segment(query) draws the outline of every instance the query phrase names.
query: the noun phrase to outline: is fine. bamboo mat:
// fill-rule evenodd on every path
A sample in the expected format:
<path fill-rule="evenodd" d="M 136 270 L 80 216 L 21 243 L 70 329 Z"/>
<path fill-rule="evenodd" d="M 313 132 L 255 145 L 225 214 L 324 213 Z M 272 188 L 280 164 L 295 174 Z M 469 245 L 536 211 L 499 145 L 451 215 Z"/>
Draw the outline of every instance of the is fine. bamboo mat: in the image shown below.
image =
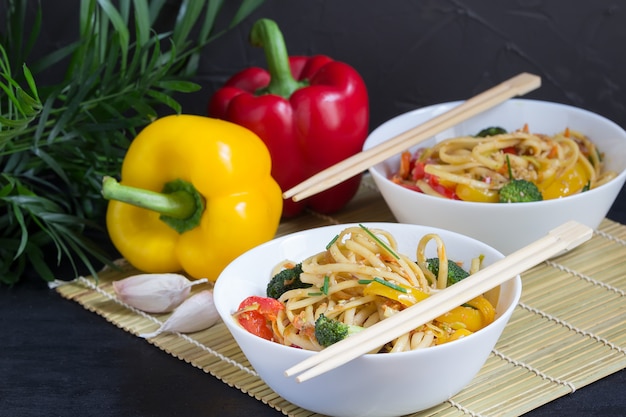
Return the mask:
<path fill-rule="evenodd" d="M 570 253 L 543 263 L 523 274 L 523 292 L 521 300 L 503 334 L 481 371 L 463 391 L 442 404 L 412 416 L 518 416 L 626 367 L 626 269 L 626 226 L 604 219 L 592 239 Z M 211 328 L 194 334 L 162 334 L 148 341 L 160 349 L 200 369 L 289 416 L 310 417 L 318 415 L 288 403 L 265 385 L 246 359 L 222 322 Z M 81 277 L 55 287 L 63 297 L 75 301 L 126 331 L 135 334 L 154 331 L 166 317 L 142 313 L 118 302 L 113 294 L 111 282 L 138 272 L 121 260 L 119 269 L 105 269 L 99 275 L 97 283 L 90 277 Z M 370 179 L 366 178 L 358 194 L 347 208 L 331 217 L 310 213 L 284 222 L 279 226 L 278 236 L 309 228 L 331 224 L 374 221 L 395 221 Z"/>

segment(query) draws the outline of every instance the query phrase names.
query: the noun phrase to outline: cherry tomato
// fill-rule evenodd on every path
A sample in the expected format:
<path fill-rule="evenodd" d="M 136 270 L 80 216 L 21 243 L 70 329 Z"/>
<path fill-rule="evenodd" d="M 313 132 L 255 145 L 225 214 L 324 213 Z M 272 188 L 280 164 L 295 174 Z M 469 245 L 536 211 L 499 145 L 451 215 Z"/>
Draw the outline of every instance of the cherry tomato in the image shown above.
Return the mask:
<path fill-rule="evenodd" d="M 434 176 L 428 176 L 427 180 L 430 186 L 437 192 L 446 198 L 450 199 L 454 199 L 458 200 L 459 199 L 455 192 L 454 188 L 447 187 L 439 181 L 438 177 Z"/>
<path fill-rule="evenodd" d="M 284 308 L 284 305 L 279 301 L 273 298 L 257 296 L 250 296 L 242 301 L 235 316 L 240 325 L 249 332 L 265 339 L 269 340 L 273 340 L 273 332 L 272 328 L 277 318 L 278 312 Z"/>
<path fill-rule="evenodd" d="M 415 162 L 411 171 L 412 178 L 413 182 L 424 178 L 426 174 L 424 168 L 426 163 L 422 162 Z"/>
<path fill-rule="evenodd" d="M 514 155 L 518 154 L 518 153 L 517 149 L 513 146 L 512 146 L 501 149 L 503 150 L 501 151 L 506 154 L 514 154 Z"/>
<path fill-rule="evenodd" d="M 398 185 L 402 185 L 401 186 L 416 192 L 423 192 L 421 188 L 419 186 L 411 184 L 405 183 L 398 183 Z"/>

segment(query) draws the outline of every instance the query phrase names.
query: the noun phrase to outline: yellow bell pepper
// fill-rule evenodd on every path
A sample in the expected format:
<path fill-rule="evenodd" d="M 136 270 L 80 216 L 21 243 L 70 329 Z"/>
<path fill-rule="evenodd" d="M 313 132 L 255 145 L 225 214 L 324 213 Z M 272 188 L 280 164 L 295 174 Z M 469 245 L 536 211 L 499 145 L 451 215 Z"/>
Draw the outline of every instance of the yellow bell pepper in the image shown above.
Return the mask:
<path fill-rule="evenodd" d="M 429 296 L 428 294 L 417 288 L 403 285 L 395 283 L 387 285 L 375 280 L 367 284 L 363 291 L 363 295 L 377 295 L 399 302 L 408 307 L 417 303 L 418 302 L 423 300 Z"/>
<path fill-rule="evenodd" d="M 557 179 L 553 178 L 548 179 L 539 184 L 538 187 L 545 199 L 554 199 L 571 195 L 582 190 L 589 181 L 589 177 L 585 168 L 581 162 L 577 162 L 575 165 L 566 171 Z"/>
<path fill-rule="evenodd" d="M 272 239 L 276 232 L 282 211 L 281 189 L 270 174 L 271 162 L 269 152 L 260 138 L 251 131 L 233 123 L 201 116 L 185 115 L 174 115 L 158 119 L 146 127 L 132 142 L 123 161 L 120 183 L 110 177 L 104 178 L 102 192 L 104 197 L 109 200 L 106 222 L 111 241 L 123 257 L 131 264 L 143 272 L 154 273 L 182 271 L 195 278 L 205 277 L 214 281 L 226 265 L 236 257 L 251 248 Z"/>
<path fill-rule="evenodd" d="M 461 200 L 466 201 L 478 202 L 497 203 L 499 200 L 499 195 L 498 191 L 485 188 L 481 188 L 473 187 L 471 185 L 460 183 L 456 186 L 455 193 Z"/>
<path fill-rule="evenodd" d="M 436 344 L 442 344 L 450 342 L 472 334 L 473 332 L 465 328 L 461 328 L 453 330 L 451 334 L 443 333 L 437 337 Z"/>
<path fill-rule="evenodd" d="M 458 326 L 473 332 L 479 330 L 493 322 L 495 315 L 495 310 L 486 298 L 481 295 L 465 303 L 466 305 L 456 307 L 448 312 L 435 319 L 435 321 L 447 324 L 451 326 Z"/>

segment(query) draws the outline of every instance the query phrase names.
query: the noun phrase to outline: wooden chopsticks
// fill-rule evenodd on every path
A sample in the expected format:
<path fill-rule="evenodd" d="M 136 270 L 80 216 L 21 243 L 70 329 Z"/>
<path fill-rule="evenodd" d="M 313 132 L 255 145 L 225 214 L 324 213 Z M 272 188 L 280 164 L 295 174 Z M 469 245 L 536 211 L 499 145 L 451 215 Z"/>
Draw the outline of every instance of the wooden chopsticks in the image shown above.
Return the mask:
<path fill-rule="evenodd" d="M 574 221 L 570 221 L 552 230 L 544 237 L 492 264 L 461 281 L 390 317 L 327 348 L 286 370 L 285 375 L 289 377 L 298 374 L 295 381 L 302 382 L 338 367 L 398 337 L 497 286 L 553 256 L 572 249 L 590 239 L 593 233 L 592 229 Z"/>
<path fill-rule="evenodd" d="M 283 198 L 290 198 L 294 201 L 298 201 L 321 192 L 366 170 L 376 164 L 407 149 L 412 146 L 437 134 L 448 128 L 457 124 L 515 96 L 523 95 L 541 86 L 541 77 L 527 73 L 522 73 L 492 88 L 469 99 L 458 106 L 387 141 L 344 160 L 320 172 L 283 193 Z"/>

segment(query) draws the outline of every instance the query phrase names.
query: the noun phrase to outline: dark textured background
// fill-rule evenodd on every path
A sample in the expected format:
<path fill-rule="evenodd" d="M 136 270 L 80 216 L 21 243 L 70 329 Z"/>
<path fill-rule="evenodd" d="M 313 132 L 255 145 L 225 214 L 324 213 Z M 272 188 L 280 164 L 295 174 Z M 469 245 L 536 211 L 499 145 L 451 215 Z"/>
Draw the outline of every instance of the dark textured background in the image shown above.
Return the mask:
<path fill-rule="evenodd" d="M 325 54 L 354 66 L 364 78 L 369 90 L 371 105 L 371 129 L 398 114 L 414 108 L 440 102 L 467 98 L 521 72 L 530 72 L 542 76 L 543 86 L 526 97 L 555 101 L 581 107 L 601 114 L 626 127 L 626 5 L 616 0 L 503 0 L 266 0 L 263 6 L 250 18 L 205 48 L 197 81 L 203 86 L 202 92 L 179 96 L 186 112 L 204 114 L 209 97 L 232 74 L 250 65 L 266 66 L 262 50 L 248 45 L 247 37 L 252 24 L 259 16 L 276 20 L 284 35 L 289 52 L 294 55 Z M 65 0 L 60 2 L 43 2 L 45 19 L 39 50 L 62 47 L 77 36 L 77 0 Z M 239 1 L 228 0 L 221 17 L 229 17 Z"/>
<path fill-rule="evenodd" d="M 256 16 L 275 19 L 282 28 L 290 54 L 307 54 L 323 53 L 352 65 L 360 72 L 369 88 L 373 128 L 395 115 L 414 108 L 449 100 L 464 99 L 523 71 L 542 76 L 543 86 L 528 96 L 582 107 L 599 113 L 626 127 L 626 52 L 626 5 L 618 1 L 526 0 L 517 1 L 401 0 L 384 1 L 362 0 L 320 1 L 274 0 L 268 2 Z M 265 66 L 262 51 L 248 45 L 247 39 L 253 18 L 207 48 L 198 79 L 207 90 L 191 97 L 189 111 L 204 112 L 205 98 L 231 74 L 251 64 Z"/>
<path fill-rule="evenodd" d="M 626 3 L 614 0 L 509 0 L 503 1 L 485 0 L 268 0 L 254 16 L 205 48 L 197 80 L 203 87 L 202 91 L 181 97 L 187 112 L 205 114 L 208 98 L 232 74 L 250 65 L 266 66 L 262 50 L 249 45 L 247 39 L 251 25 L 259 16 L 276 20 L 282 30 L 290 54 L 325 54 L 354 66 L 364 78 L 370 95 L 370 129 L 403 112 L 435 103 L 468 98 L 521 72 L 529 72 L 542 76 L 542 86 L 525 97 L 573 105 L 598 113 L 626 128 Z M 613 211 L 626 212 L 626 190 L 622 190 Z M 236 1 L 226 7 L 234 8 Z"/>
<path fill-rule="evenodd" d="M 179 97 L 187 113 L 204 114 L 209 97 L 229 75 L 249 65 L 264 65 L 263 52 L 247 45 L 247 34 L 254 19 L 265 16 L 279 22 L 291 54 L 325 54 L 353 65 L 362 75 L 368 87 L 371 104 L 371 129 L 399 113 L 429 104 L 467 98 L 524 70 L 542 76 L 544 86 L 526 97 L 562 102 L 594 111 L 626 127 L 626 3 L 614 0 L 500 0 L 270 0 L 252 17 L 205 49 L 197 80 L 204 87 L 201 92 Z M 27 280 L 13 289 L 0 288 L 0 416 L 280 416 L 276 411 L 112 325 L 73 302 L 62 299 L 38 280 Z M 529 416 L 626 416 L 626 371 L 622 371 L 529 413 Z M 77 0 L 44 0 L 45 24 L 40 50 L 61 47 L 76 36 Z M 608 217 L 626 224 L 626 197 L 623 191 Z M 229 0 L 226 8 L 234 10 L 238 2 Z"/>
<path fill-rule="evenodd" d="M 365 80 L 370 97 L 370 129 L 374 128 L 390 118 L 412 109 L 441 102 L 468 98 L 521 72 L 529 72 L 542 76 L 542 87 L 524 97 L 573 105 L 598 113 L 626 128 L 626 3 L 614 0 L 508 0 L 504 1 L 486 0 L 268 0 L 254 16 L 206 48 L 196 80 L 203 86 L 203 90 L 181 98 L 188 112 L 205 114 L 208 97 L 232 74 L 250 65 L 266 66 L 262 50 L 249 45 L 247 39 L 251 25 L 259 16 L 276 20 L 282 30 L 290 54 L 325 54 L 354 66 Z M 626 213 L 626 189 L 622 191 L 613 208 L 613 212 Z"/>

